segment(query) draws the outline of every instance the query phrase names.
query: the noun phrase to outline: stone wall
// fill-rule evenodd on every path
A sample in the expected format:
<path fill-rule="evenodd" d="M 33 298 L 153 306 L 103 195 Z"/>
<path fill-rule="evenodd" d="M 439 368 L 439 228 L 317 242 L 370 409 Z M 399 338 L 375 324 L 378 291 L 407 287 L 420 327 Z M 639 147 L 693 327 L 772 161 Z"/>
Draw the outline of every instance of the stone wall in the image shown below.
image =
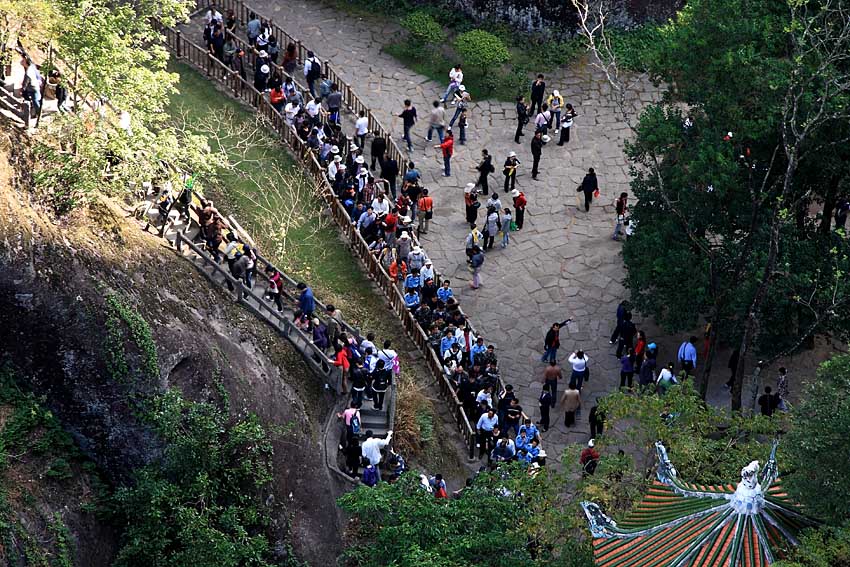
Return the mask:
<path fill-rule="evenodd" d="M 460 10 L 478 22 L 499 21 L 507 23 L 522 32 L 550 37 L 561 37 L 573 35 L 577 24 L 577 14 L 571 0 L 425 0 L 425 3 L 447 5 Z M 608 21 L 613 27 L 628 28 L 647 21 L 663 21 L 673 16 L 677 10 L 684 4 L 684 0 L 604 0 Z"/>

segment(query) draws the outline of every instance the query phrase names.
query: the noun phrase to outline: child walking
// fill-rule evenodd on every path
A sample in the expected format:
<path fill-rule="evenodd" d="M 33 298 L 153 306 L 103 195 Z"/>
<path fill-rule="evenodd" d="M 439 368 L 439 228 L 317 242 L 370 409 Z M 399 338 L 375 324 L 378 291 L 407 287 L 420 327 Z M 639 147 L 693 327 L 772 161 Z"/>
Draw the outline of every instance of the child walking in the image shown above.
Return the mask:
<path fill-rule="evenodd" d="M 509 208 L 503 208 L 503 214 L 501 218 L 501 228 L 503 233 L 503 237 L 501 245 L 502 248 L 506 248 L 508 246 L 510 239 L 511 226 L 513 221 L 511 212 Z"/>

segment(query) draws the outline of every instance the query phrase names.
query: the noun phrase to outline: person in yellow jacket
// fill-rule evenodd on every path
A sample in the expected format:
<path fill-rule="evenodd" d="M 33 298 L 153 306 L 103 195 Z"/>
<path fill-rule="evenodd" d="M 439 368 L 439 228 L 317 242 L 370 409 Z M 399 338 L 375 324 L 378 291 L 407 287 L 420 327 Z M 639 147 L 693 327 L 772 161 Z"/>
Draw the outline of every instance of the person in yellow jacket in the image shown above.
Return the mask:
<path fill-rule="evenodd" d="M 555 134 L 559 132 L 560 126 L 561 110 L 564 104 L 564 100 L 558 90 L 553 90 L 553 93 L 548 97 L 547 102 L 550 111 L 552 112 L 555 130 Z"/>

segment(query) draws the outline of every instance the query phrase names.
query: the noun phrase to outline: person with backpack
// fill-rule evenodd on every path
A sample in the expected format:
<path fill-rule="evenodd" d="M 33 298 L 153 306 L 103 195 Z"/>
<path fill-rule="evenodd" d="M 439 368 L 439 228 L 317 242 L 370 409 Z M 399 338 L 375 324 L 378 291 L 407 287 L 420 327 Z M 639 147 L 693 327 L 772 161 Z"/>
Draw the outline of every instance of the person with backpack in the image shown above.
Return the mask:
<path fill-rule="evenodd" d="M 346 447 L 352 444 L 356 438 L 360 433 L 361 426 L 360 405 L 353 400 L 349 403 L 349 407 L 342 412 L 337 414 L 337 417 L 342 420 L 345 428 L 345 435 Z"/>
<path fill-rule="evenodd" d="M 316 81 L 320 79 L 322 72 L 322 64 L 315 56 L 314 51 L 307 51 L 307 58 L 305 61 L 303 71 L 306 81 L 308 85 L 308 89 L 312 97 L 316 98 L 315 85 Z"/>
<path fill-rule="evenodd" d="M 433 198 L 429 196 L 429 192 L 427 188 L 423 188 L 422 191 L 421 196 L 418 200 L 417 207 L 419 209 L 418 220 L 418 230 L 420 234 L 427 234 L 429 229 L 429 224 L 433 217 L 433 213 L 434 205 Z"/>
<path fill-rule="evenodd" d="M 372 375 L 371 389 L 374 395 L 373 406 L 376 411 L 382 411 L 387 390 L 392 386 L 392 371 L 391 367 L 386 367 L 384 361 L 379 359 L 376 363 L 376 367 Z"/>
<path fill-rule="evenodd" d="M 363 401 L 366 389 L 368 385 L 368 379 L 367 372 L 364 368 L 364 363 L 362 358 L 354 360 L 354 365 L 350 373 L 352 399 L 352 403 L 358 407 L 362 406 Z M 355 432 L 359 434 L 359 421 Z"/>

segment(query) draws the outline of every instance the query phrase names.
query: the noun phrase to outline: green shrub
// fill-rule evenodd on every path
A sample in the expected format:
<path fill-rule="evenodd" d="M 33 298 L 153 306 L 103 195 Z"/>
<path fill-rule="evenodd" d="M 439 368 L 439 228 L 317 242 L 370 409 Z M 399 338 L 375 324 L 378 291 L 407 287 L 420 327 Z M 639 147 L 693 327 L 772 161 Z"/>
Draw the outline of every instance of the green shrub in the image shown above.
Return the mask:
<path fill-rule="evenodd" d="M 412 42 L 419 45 L 438 45 L 442 43 L 446 40 L 446 33 L 438 22 L 428 13 L 421 11 L 416 11 L 411 13 L 401 20 L 401 25 L 410 35 Z"/>
<path fill-rule="evenodd" d="M 473 30 L 459 35 L 455 42 L 455 48 L 465 64 L 475 68 L 488 69 L 495 65 L 500 65 L 508 62 L 510 58 L 510 53 L 502 40 L 490 33 L 482 30 Z"/>

